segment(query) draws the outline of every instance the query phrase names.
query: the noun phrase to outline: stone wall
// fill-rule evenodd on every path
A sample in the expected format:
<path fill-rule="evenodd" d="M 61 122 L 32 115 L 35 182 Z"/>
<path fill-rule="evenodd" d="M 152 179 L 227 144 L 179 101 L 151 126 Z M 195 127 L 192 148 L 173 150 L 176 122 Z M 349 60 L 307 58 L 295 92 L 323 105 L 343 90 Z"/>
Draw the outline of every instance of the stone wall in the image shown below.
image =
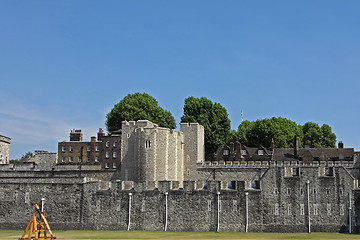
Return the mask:
<path fill-rule="evenodd" d="M 46 215 L 53 230 L 64 229 L 128 230 L 164 230 L 166 222 L 168 231 L 237 231 L 245 231 L 247 223 L 249 231 L 278 232 L 307 232 L 310 215 L 311 231 L 345 231 L 348 227 L 348 207 L 355 205 L 356 212 L 353 217 L 353 228 L 357 229 L 359 199 L 359 191 L 354 185 L 354 180 L 344 167 L 334 167 L 332 176 L 322 176 L 320 167 L 301 167 L 298 176 L 286 177 L 287 171 L 284 167 L 270 167 L 261 175 L 256 185 L 249 185 L 244 181 L 186 181 L 182 183 L 175 181 L 135 181 L 89 182 L 89 179 L 79 178 L 62 178 L 50 177 L 46 179 L 32 178 L 0 178 L 0 225 L 2 229 L 24 229 L 29 220 L 34 209 L 29 203 L 39 201 L 42 196 L 46 198 Z M 248 213 L 245 209 L 248 204 Z M 352 199 L 350 204 L 349 194 Z M 308 195 L 307 186 L 310 190 Z"/>

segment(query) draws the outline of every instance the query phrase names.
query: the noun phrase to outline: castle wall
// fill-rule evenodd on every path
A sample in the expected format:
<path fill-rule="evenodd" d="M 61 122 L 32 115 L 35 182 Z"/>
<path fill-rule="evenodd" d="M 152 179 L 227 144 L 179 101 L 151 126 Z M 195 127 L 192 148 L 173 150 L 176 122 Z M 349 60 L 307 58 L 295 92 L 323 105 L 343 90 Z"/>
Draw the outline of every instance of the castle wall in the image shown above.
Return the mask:
<path fill-rule="evenodd" d="M 308 228 L 308 220 L 310 215 L 312 231 L 345 231 L 348 226 L 349 193 L 352 197 L 351 205 L 358 209 L 360 196 L 358 190 L 354 190 L 354 180 L 343 167 L 334 167 L 333 176 L 323 176 L 319 167 L 301 167 L 298 176 L 287 176 L 287 169 L 283 167 L 271 167 L 260 177 L 258 185 L 250 186 L 243 181 L 186 181 L 181 183 L 174 181 L 136 181 L 90 182 L 83 178 L 49 178 L 45 179 L 5 178 L 0 178 L 0 229 L 24 229 L 34 210 L 30 203 L 45 197 L 46 201 L 45 210 L 49 223 L 54 230 L 62 229 L 127 230 L 128 226 L 132 230 L 163 230 L 167 221 L 167 231 L 237 231 L 245 231 L 246 223 L 250 232 L 260 231 L 267 232 L 306 232 Z M 357 229 L 358 215 L 353 217 L 353 228 Z M 307 196 L 307 180 L 310 181 L 309 200 Z M 128 225 L 130 208 L 130 226 Z M 248 212 L 245 211 L 248 204 Z M 166 219 L 166 207 L 168 215 Z"/>

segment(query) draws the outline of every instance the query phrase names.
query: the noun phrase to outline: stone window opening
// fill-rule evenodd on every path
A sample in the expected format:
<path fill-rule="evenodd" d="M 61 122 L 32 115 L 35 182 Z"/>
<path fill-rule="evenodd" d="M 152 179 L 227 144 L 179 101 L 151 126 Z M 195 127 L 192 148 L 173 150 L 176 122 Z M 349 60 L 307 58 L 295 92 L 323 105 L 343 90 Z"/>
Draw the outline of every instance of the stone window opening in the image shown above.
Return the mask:
<path fill-rule="evenodd" d="M 145 148 L 151 148 L 151 141 L 150 140 L 146 140 L 145 143 Z"/>
<path fill-rule="evenodd" d="M 318 204 L 313 204 L 313 213 L 314 215 L 318 215 Z"/>
<path fill-rule="evenodd" d="M 277 203 L 275 203 L 274 209 L 274 213 L 275 215 L 279 215 L 279 204 Z"/>
<path fill-rule="evenodd" d="M 246 150 L 241 150 L 241 155 L 246 155 L 246 153 L 247 155 Z"/>
<path fill-rule="evenodd" d="M 275 196 L 279 196 L 278 195 L 279 191 L 278 193 L 278 188 L 274 188 L 273 193 Z"/>
<path fill-rule="evenodd" d="M 127 138 L 130 138 L 130 133 L 127 133 Z"/>
<path fill-rule="evenodd" d="M 289 188 L 287 188 L 287 196 L 290 196 L 291 194 L 291 189 Z"/>
<path fill-rule="evenodd" d="M 146 205 L 145 206 L 146 203 L 143 199 L 141 206 L 141 212 L 146 212 L 146 207 L 145 209 Z"/>
<path fill-rule="evenodd" d="M 264 155 L 264 151 L 260 149 L 258 151 L 258 155 Z"/>
<path fill-rule="evenodd" d="M 340 204 L 340 214 L 342 217 L 345 213 L 345 209 L 344 204 Z"/>
<path fill-rule="evenodd" d="M 339 195 L 342 196 L 343 196 L 343 188 L 339 188 Z"/>
<path fill-rule="evenodd" d="M 304 206 L 304 204 L 300 204 L 300 215 L 305 215 Z"/>
<path fill-rule="evenodd" d="M 211 212 L 211 211 L 212 205 L 211 207 L 212 203 L 211 205 L 211 200 L 208 200 L 208 211 Z"/>
<path fill-rule="evenodd" d="M 334 168 L 332 167 L 328 167 L 326 168 L 325 169 L 325 175 L 330 177 L 334 176 Z"/>
<path fill-rule="evenodd" d="M 328 188 L 326 188 L 326 194 L 329 195 L 330 195 L 330 189 Z"/>
<path fill-rule="evenodd" d="M 301 197 L 304 196 L 304 190 L 305 189 L 301 188 L 298 190 L 300 191 L 300 195 Z"/>
<path fill-rule="evenodd" d="M 327 215 L 330 216 L 331 216 L 331 205 L 329 202 L 327 205 Z"/>
<path fill-rule="evenodd" d="M 224 149 L 223 151 L 223 155 L 226 156 L 230 155 L 229 154 L 229 150 L 228 149 Z"/>
<path fill-rule="evenodd" d="M 237 200 L 233 200 L 233 211 L 236 212 L 238 211 L 237 202 Z"/>
<path fill-rule="evenodd" d="M 299 168 L 292 168 L 292 176 L 299 176 L 300 175 L 300 171 Z"/>
<path fill-rule="evenodd" d="M 288 215 L 291 215 L 291 203 L 288 203 L 287 205 L 287 209 Z"/>

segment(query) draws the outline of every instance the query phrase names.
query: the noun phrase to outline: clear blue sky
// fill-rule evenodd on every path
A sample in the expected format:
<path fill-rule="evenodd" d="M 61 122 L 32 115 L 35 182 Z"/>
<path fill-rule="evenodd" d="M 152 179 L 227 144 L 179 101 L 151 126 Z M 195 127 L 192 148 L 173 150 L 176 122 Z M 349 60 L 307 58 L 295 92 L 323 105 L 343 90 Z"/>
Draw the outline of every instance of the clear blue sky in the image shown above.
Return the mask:
<path fill-rule="evenodd" d="M 359 99 L 360 81 L 360 1 L 332 1 L 328 0 L 316 1 L 267 1 L 210 1 L 147 1 L 80 1 L 35 1 L 2 0 L 0 7 L 0 134 L 11 137 L 11 159 L 18 158 L 27 151 L 42 150 L 57 151 L 57 141 L 68 140 L 69 131 L 73 128 L 83 128 L 86 140 L 96 133 L 99 127 L 105 128 L 105 116 L 116 103 L 129 93 L 146 92 L 156 98 L 161 106 L 170 111 L 179 123 L 183 112 L 184 99 L 189 96 L 199 97 L 204 96 L 215 102 L 221 103 L 228 111 L 233 130 L 241 123 L 241 110 L 244 110 L 244 119 L 251 120 L 281 116 L 302 124 L 308 121 L 329 124 L 345 146 L 360 149 Z"/>

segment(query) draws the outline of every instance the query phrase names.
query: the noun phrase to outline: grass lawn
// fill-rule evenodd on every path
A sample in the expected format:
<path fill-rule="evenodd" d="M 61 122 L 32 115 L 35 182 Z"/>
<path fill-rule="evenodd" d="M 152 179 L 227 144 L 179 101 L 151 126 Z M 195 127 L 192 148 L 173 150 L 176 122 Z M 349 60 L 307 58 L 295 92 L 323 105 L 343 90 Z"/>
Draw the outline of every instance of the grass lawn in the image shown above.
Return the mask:
<path fill-rule="evenodd" d="M 297 239 L 360 239 L 360 235 L 354 234 L 326 233 L 281 233 L 243 233 L 223 232 L 219 233 L 211 232 L 178 232 L 134 231 L 124 232 L 126 231 L 85 231 L 71 230 L 69 231 L 54 231 L 55 236 L 59 239 L 70 240 L 81 239 L 85 240 L 100 239 L 285 239 L 283 240 L 290 239 L 292 240 Z M 0 240 L 13 239 L 19 239 L 24 231 L 21 230 L 0 230 Z"/>

